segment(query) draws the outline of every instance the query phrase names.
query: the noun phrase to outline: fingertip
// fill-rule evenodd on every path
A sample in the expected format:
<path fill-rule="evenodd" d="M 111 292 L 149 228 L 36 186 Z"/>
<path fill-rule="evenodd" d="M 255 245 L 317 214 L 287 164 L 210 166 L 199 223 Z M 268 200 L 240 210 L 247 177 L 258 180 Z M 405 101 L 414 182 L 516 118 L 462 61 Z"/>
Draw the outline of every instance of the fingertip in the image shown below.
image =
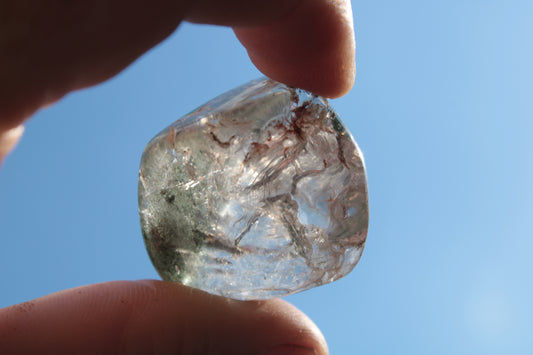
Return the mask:
<path fill-rule="evenodd" d="M 251 27 L 234 27 L 235 34 L 246 48 L 251 59 L 258 69 L 267 76 L 292 86 L 303 88 L 325 97 L 334 98 L 344 95 L 352 88 L 355 78 L 355 40 L 351 6 L 349 1 L 304 1 L 288 15 L 268 25 Z"/>
<path fill-rule="evenodd" d="M 253 52 L 248 52 L 250 59 L 261 72 L 268 77 L 293 87 L 301 88 L 321 96 L 332 99 L 341 97 L 347 94 L 353 87 L 355 80 L 355 61 L 347 60 L 348 55 L 341 59 L 335 59 L 325 58 L 319 62 L 292 63 L 280 64 Z"/>
<path fill-rule="evenodd" d="M 132 322 L 128 337 L 125 341 L 128 345 L 128 349 L 139 349 L 144 345 L 137 342 L 139 335 L 152 331 L 152 344 L 159 344 L 161 351 L 176 351 L 176 335 L 179 331 L 190 342 L 183 342 L 179 345 L 190 350 L 189 346 L 207 346 L 204 341 L 211 347 L 221 353 L 241 353 L 258 354 L 279 353 L 286 348 L 313 350 L 315 354 L 324 355 L 328 354 L 327 344 L 318 327 L 302 312 L 284 300 L 274 299 L 259 301 L 240 301 L 217 296 L 195 289 L 174 283 L 152 280 L 140 280 L 136 282 L 146 288 L 141 294 L 150 295 L 143 303 L 155 296 L 156 301 L 150 300 L 147 307 L 136 321 L 137 325 Z M 180 318 L 186 322 L 175 322 Z"/>
<path fill-rule="evenodd" d="M 303 354 L 305 349 L 312 349 L 316 355 L 325 355 L 329 354 L 327 343 L 322 333 L 316 324 L 305 314 L 293 305 L 281 299 L 271 299 L 269 305 L 275 312 L 279 312 L 284 322 L 290 324 L 291 329 L 295 330 L 299 333 L 292 335 L 295 337 L 295 341 L 279 346 L 280 349 L 287 347 L 288 348 L 295 346 L 301 348 Z"/>

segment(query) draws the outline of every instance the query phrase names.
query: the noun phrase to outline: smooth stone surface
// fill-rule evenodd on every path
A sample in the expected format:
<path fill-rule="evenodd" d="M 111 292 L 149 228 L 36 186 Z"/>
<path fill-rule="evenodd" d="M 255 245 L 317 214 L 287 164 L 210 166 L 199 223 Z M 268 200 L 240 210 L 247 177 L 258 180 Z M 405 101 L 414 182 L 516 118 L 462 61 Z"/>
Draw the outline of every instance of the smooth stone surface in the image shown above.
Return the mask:
<path fill-rule="evenodd" d="M 368 224 L 368 199 L 365 168 L 362 156 L 351 135 L 324 98 L 266 79 L 253 81 L 218 97 L 172 124 L 151 140 L 143 153 L 139 175 L 139 210 L 144 240 L 152 262 L 163 279 L 181 283 L 215 294 L 238 299 L 263 299 L 290 294 L 333 281 L 349 273 L 360 259 L 366 239 Z"/>

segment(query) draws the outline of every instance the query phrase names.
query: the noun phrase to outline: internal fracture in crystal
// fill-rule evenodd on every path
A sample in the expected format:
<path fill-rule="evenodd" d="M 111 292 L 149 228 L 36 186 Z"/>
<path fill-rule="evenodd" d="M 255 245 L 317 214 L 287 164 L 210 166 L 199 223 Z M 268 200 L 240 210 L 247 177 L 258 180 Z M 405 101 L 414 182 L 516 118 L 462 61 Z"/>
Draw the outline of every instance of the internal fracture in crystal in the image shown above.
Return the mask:
<path fill-rule="evenodd" d="M 268 79 L 251 82 L 222 95 L 175 122 L 152 139 L 143 153 L 139 175 L 139 210 L 143 236 L 151 260 L 163 279 L 188 285 L 215 294 L 238 299 L 263 299 L 291 294 L 333 281 L 349 273 L 359 261 L 366 239 L 368 224 L 368 197 L 364 162 L 356 143 L 326 99 L 302 90 L 292 88 Z"/>

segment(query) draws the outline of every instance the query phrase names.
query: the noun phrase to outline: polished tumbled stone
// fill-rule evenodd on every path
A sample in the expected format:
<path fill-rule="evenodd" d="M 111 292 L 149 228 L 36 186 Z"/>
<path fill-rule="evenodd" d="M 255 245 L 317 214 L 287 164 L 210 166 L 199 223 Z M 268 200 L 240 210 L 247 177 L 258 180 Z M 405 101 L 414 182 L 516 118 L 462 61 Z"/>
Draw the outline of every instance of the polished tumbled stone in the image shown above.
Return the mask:
<path fill-rule="evenodd" d="M 349 273 L 360 259 L 366 239 L 368 224 L 368 196 L 363 158 L 354 140 L 325 98 L 266 79 L 251 82 L 222 95 L 175 122 L 152 139 L 143 152 L 139 176 L 139 210 L 144 240 L 152 262 L 163 279 L 184 284 L 216 294 L 238 299 L 263 299 L 290 294 L 333 281 Z"/>

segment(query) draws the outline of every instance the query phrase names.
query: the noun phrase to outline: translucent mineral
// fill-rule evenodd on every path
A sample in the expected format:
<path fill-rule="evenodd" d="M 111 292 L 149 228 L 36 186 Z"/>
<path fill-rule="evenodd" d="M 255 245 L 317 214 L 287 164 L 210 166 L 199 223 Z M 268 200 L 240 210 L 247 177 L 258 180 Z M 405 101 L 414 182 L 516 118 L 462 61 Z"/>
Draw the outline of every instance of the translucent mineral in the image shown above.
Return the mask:
<path fill-rule="evenodd" d="M 150 258 L 162 278 L 200 289 L 215 294 L 237 299 L 263 299 L 291 294 L 333 281 L 348 274 L 360 259 L 366 239 L 368 224 L 368 199 L 365 168 L 362 156 L 353 138 L 326 99 L 302 90 L 291 88 L 269 79 L 253 81 L 217 97 L 169 126 L 150 141 L 143 154 L 139 174 L 139 210 L 143 236 Z"/>

